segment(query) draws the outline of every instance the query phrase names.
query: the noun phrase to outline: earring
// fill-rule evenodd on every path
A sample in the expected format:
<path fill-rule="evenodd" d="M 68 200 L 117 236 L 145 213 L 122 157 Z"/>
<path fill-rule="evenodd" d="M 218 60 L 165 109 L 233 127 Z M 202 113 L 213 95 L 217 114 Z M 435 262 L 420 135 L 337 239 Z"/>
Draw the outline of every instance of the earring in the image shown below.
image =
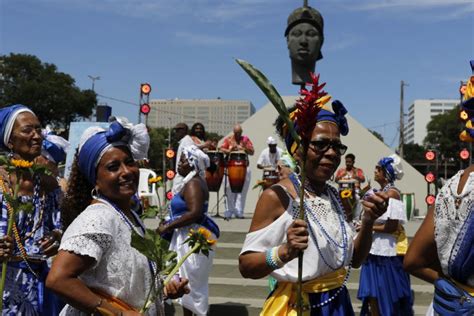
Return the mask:
<path fill-rule="evenodd" d="M 296 165 L 294 171 L 298 176 L 300 175 L 301 171 L 301 169 L 299 165 Z"/>
<path fill-rule="evenodd" d="M 97 199 L 99 198 L 99 194 L 97 189 L 95 188 L 94 187 L 91 191 L 91 195 L 92 199 L 98 200 Z"/>

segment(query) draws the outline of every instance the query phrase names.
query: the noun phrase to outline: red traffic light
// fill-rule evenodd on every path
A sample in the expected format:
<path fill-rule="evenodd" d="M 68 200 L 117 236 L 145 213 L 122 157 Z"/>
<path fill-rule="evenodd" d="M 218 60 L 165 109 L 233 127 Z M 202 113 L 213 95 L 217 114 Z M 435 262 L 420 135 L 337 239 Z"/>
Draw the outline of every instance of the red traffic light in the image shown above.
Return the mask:
<path fill-rule="evenodd" d="M 466 160 L 469 159 L 470 155 L 470 153 L 468 149 L 465 148 L 463 149 L 459 152 L 459 156 L 462 160 Z"/>
<path fill-rule="evenodd" d="M 145 84 L 141 84 L 140 90 L 141 92 L 141 94 L 146 95 L 150 94 L 151 90 L 151 85 L 147 83 L 143 83 Z"/>
<path fill-rule="evenodd" d="M 173 159 L 175 157 L 176 153 L 173 149 L 170 148 L 166 150 L 165 154 L 168 159 Z"/>
<path fill-rule="evenodd" d="M 430 206 L 434 204 L 436 200 L 436 197 L 432 194 L 428 194 L 425 199 L 425 202 Z"/>
<path fill-rule="evenodd" d="M 176 174 L 174 170 L 168 169 L 170 170 L 167 170 L 166 174 L 166 178 L 169 180 L 175 179 L 174 178 Z"/>
<path fill-rule="evenodd" d="M 436 177 L 433 172 L 428 172 L 425 176 L 425 178 L 426 182 L 431 183 L 433 183 L 436 179 Z"/>
<path fill-rule="evenodd" d="M 166 192 L 166 197 L 169 201 L 170 200 L 173 198 L 173 192 L 172 194 L 171 190 L 170 190 Z"/>
<path fill-rule="evenodd" d="M 150 113 L 151 109 L 150 105 L 146 103 L 145 103 L 140 106 L 140 112 L 143 114 L 148 115 Z"/>
<path fill-rule="evenodd" d="M 433 161 L 436 157 L 436 152 L 432 150 L 427 150 L 425 153 L 425 159 L 429 161 Z"/>

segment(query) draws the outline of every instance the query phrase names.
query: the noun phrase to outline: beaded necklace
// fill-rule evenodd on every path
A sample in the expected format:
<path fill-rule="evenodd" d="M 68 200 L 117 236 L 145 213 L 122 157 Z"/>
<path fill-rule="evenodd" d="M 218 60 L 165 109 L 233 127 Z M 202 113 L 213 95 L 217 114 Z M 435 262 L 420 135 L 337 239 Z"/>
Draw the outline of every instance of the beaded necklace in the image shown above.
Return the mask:
<path fill-rule="evenodd" d="M 136 227 L 117 205 L 105 197 L 101 195 L 96 199 L 99 201 L 105 204 L 110 206 L 117 212 L 119 216 L 131 230 L 133 230 L 137 232 Z M 157 275 L 157 268 L 155 263 L 153 262 L 148 258 L 147 259 L 152 279 L 155 279 Z M 139 227 L 144 235 L 146 232 L 146 230 L 143 224 L 136 213 L 132 210 L 131 209 L 131 213 L 135 220 L 139 225 Z"/>
<path fill-rule="evenodd" d="M 327 243 L 335 245 L 337 248 L 341 248 L 343 253 L 341 264 L 336 267 L 332 267 L 321 251 L 315 234 L 310 224 L 308 228 L 311 238 L 315 244 L 318 252 L 323 261 L 331 270 L 335 271 L 343 267 L 348 255 L 348 237 L 345 225 L 345 216 L 342 207 L 342 203 L 336 190 L 332 187 L 326 184 L 324 188 L 328 195 L 332 206 L 336 210 L 338 217 L 340 226 L 340 230 L 342 234 L 342 244 L 338 244 L 336 240 L 331 237 L 317 217 L 312 211 L 311 207 L 304 201 L 305 220 L 311 220 L 317 224 L 326 239 Z M 316 309 L 326 305 L 336 298 L 346 286 L 349 278 L 352 266 L 352 260 L 351 260 L 342 284 L 334 294 L 329 298 L 319 303 L 312 305 L 307 305 L 306 308 Z M 301 180 L 293 172 L 289 177 L 293 184 L 298 196 L 300 195 Z M 315 193 L 313 186 L 309 182 L 305 182 L 304 190 L 308 192 Z M 293 219 L 298 218 L 299 214 L 299 207 L 293 214 Z"/>
<path fill-rule="evenodd" d="M 28 255 L 24 246 L 22 242 L 26 242 L 26 240 L 34 236 L 35 232 L 41 227 L 43 220 L 43 215 L 44 207 L 42 207 L 40 196 L 40 176 L 35 174 L 34 180 L 33 205 L 35 210 L 39 208 L 40 212 L 36 225 L 33 227 L 32 231 L 25 235 L 22 239 L 19 232 L 16 223 L 15 219 L 13 222 L 12 229 L 15 241 L 20 253 L 20 256 L 24 262 L 29 271 L 37 278 L 39 278 L 37 274 L 31 267 L 28 261 Z M 11 188 L 7 188 L 4 181 L 2 177 L 0 177 L 0 184 L 2 192 L 12 195 Z M 9 202 L 5 199 L 3 199 L 8 211 L 8 216 L 14 216 L 14 211 Z M 28 226 L 30 222 L 35 220 L 33 216 L 25 226 Z"/>

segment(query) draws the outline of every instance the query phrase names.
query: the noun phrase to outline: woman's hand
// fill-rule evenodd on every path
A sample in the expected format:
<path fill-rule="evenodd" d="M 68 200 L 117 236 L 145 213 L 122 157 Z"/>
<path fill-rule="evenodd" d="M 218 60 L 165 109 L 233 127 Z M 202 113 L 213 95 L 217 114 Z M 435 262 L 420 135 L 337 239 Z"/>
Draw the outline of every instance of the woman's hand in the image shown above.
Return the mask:
<path fill-rule="evenodd" d="M 179 280 L 172 280 L 168 283 L 164 289 L 164 294 L 167 298 L 172 299 L 176 299 L 181 297 L 186 294 L 190 293 L 190 289 L 187 285 L 189 282 L 189 280 L 184 278 L 180 278 Z"/>
<path fill-rule="evenodd" d="M 168 231 L 168 225 L 167 225 L 163 222 L 162 221 L 159 225 L 159 227 L 157 229 L 158 234 L 162 235 L 163 234 L 167 233 Z"/>
<path fill-rule="evenodd" d="M 304 250 L 308 247 L 308 235 L 307 224 L 304 220 L 296 219 L 290 226 L 287 231 L 287 243 L 281 246 L 278 254 L 282 261 L 286 263 L 292 260 L 297 257 L 300 252 Z"/>
<path fill-rule="evenodd" d="M 8 261 L 8 259 L 12 256 L 14 247 L 13 238 L 10 236 L 4 236 L 0 238 L 0 261 Z"/>
<path fill-rule="evenodd" d="M 362 217 L 362 224 L 366 223 L 371 224 L 379 217 L 387 211 L 389 196 L 386 192 L 379 191 L 365 198 L 362 203 L 364 210 Z"/>
<path fill-rule="evenodd" d="M 49 257 L 56 255 L 58 251 L 60 245 L 60 241 L 62 236 L 61 232 L 54 230 L 49 235 L 45 236 L 39 240 L 40 246 L 41 251 L 42 250 L 43 254 Z"/>

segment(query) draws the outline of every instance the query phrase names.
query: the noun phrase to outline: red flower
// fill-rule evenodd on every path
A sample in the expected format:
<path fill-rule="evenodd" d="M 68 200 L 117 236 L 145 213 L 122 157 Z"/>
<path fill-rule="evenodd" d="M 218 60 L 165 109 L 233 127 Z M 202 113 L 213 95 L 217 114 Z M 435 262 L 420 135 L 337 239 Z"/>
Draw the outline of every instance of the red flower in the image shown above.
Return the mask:
<path fill-rule="evenodd" d="M 295 122 L 297 126 L 297 130 L 302 139 L 303 143 L 308 143 L 317 120 L 317 116 L 320 110 L 323 106 L 330 98 L 325 91 L 322 90 L 326 84 L 326 83 L 319 84 L 319 75 L 315 75 L 311 72 L 312 83 L 307 83 L 308 86 L 312 86 L 312 88 L 309 92 L 306 88 L 301 88 L 300 93 L 301 97 L 297 100 L 296 105 L 297 109 L 295 112 Z"/>

